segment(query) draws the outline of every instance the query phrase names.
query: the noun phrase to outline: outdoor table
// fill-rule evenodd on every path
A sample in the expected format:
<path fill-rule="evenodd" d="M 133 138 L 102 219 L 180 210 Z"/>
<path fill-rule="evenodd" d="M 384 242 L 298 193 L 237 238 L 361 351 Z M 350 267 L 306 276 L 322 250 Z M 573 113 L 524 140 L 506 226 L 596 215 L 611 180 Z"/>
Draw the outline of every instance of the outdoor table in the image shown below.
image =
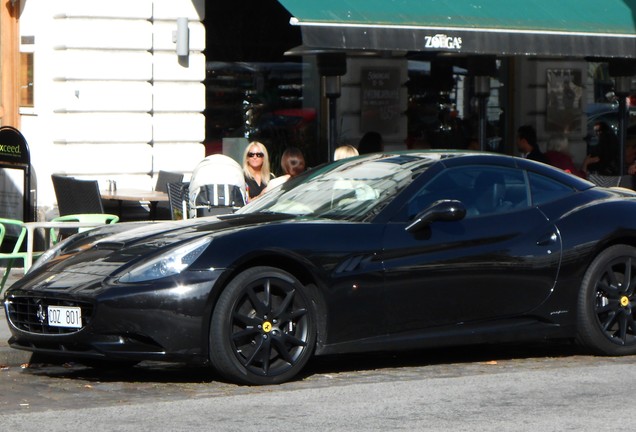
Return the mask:
<path fill-rule="evenodd" d="M 141 202 L 145 202 L 149 203 L 150 211 L 150 219 L 154 221 L 158 202 L 169 202 L 169 198 L 167 193 L 159 191 L 152 191 L 141 189 L 124 188 L 113 191 L 100 191 L 102 199 L 115 200 L 119 201 L 118 216 L 122 219 L 122 207 L 123 201 Z"/>

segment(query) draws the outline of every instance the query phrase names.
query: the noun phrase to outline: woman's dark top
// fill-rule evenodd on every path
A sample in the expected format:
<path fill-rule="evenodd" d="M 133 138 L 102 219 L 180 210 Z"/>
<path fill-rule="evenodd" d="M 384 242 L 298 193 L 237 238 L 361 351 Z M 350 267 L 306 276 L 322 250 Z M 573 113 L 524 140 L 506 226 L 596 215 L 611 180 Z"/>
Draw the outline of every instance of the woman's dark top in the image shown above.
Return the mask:
<path fill-rule="evenodd" d="M 259 184 L 253 179 L 248 178 L 246 177 L 245 179 L 246 185 L 249 190 L 248 194 L 250 199 L 251 199 L 259 195 L 267 185 L 263 183 Z"/>

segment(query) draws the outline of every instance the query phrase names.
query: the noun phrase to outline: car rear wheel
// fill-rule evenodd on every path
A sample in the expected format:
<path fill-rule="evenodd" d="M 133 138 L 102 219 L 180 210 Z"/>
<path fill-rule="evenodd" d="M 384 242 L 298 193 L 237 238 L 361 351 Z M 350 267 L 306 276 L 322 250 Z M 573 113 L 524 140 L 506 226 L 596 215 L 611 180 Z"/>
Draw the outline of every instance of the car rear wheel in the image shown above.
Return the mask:
<path fill-rule="evenodd" d="M 316 328 L 314 312 L 307 289 L 292 275 L 282 270 L 270 267 L 255 267 L 244 271 L 234 278 L 223 291 L 213 312 L 210 330 L 210 360 L 217 371 L 234 382 L 253 385 L 275 384 L 287 381 L 300 372 L 312 354 L 316 338 Z"/>
<path fill-rule="evenodd" d="M 636 248 L 626 245 L 615 245 L 601 252 L 587 270 L 580 290 L 578 302 L 578 338 L 586 346 L 598 354 L 607 355 L 627 355 L 636 354 L 636 325 L 635 321 L 636 301 Z"/>

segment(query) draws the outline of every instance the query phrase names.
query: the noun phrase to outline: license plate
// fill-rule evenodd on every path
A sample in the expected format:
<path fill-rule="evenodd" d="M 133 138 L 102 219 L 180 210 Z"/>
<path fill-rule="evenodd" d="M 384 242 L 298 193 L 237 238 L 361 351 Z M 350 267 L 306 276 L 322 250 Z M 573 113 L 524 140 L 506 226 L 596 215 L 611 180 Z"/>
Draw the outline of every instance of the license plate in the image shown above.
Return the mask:
<path fill-rule="evenodd" d="M 81 315 L 81 307 L 50 306 L 48 307 L 48 326 L 72 328 L 81 328 L 82 324 Z"/>

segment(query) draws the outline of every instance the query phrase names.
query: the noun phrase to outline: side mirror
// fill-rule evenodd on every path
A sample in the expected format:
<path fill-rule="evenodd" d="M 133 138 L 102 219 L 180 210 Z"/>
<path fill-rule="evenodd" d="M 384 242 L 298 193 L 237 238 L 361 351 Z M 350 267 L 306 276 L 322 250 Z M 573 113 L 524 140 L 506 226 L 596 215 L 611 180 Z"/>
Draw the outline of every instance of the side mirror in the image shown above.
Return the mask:
<path fill-rule="evenodd" d="M 457 221 L 463 219 L 466 214 L 466 208 L 462 202 L 455 200 L 440 200 L 433 203 L 416 215 L 412 223 L 409 224 L 404 230 L 408 232 L 416 232 L 427 226 L 434 221 Z"/>

